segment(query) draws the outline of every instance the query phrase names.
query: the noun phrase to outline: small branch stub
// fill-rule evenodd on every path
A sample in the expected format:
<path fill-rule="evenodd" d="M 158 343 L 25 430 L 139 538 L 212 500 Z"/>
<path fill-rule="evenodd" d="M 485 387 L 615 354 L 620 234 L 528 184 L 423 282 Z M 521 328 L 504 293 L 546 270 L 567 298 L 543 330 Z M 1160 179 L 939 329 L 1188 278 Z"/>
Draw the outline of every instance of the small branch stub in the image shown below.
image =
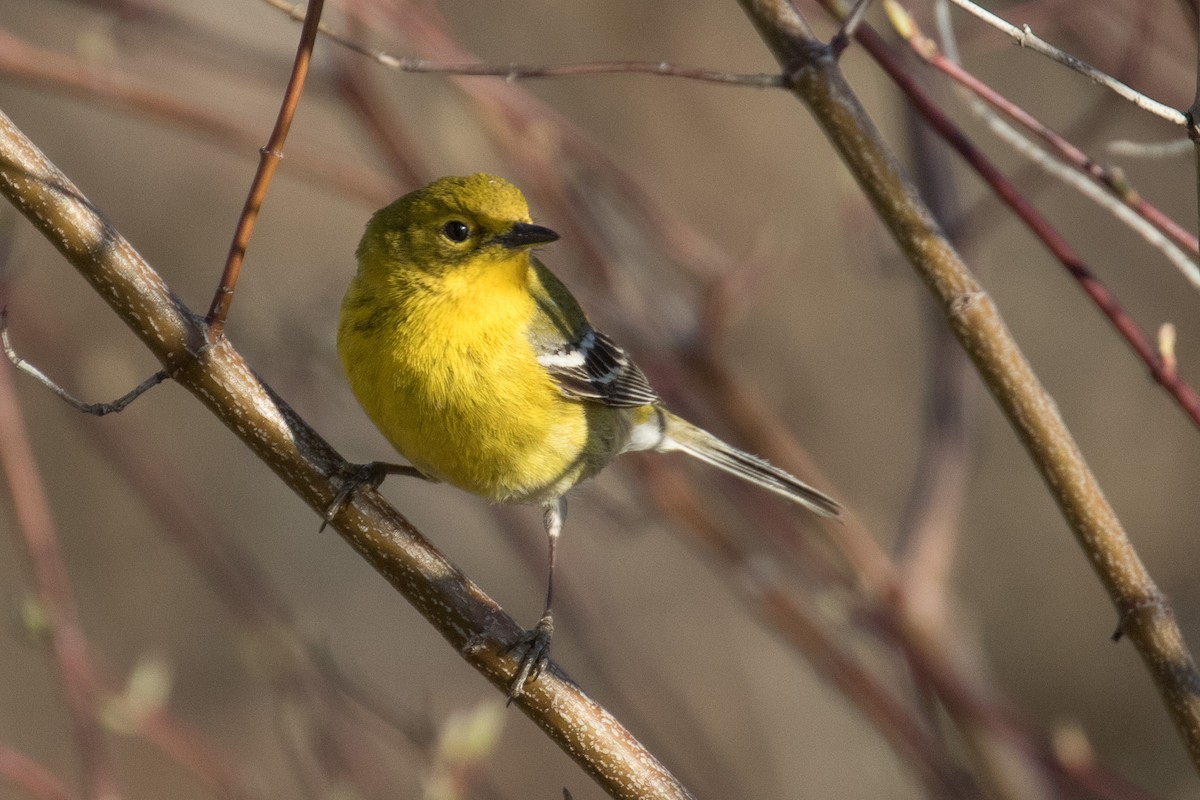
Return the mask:
<path fill-rule="evenodd" d="M 170 378 L 166 370 L 159 370 L 132 390 L 116 400 L 106 403 L 89 403 L 79 400 L 47 376 L 39 369 L 20 357 L 13 348 L 9 337 L 7 308 L 0 309 L 0 339 L 5 355 L 15 368 L 29 375 L 77 410 L 97 416 L 120 412 L 145 392 Z"/>

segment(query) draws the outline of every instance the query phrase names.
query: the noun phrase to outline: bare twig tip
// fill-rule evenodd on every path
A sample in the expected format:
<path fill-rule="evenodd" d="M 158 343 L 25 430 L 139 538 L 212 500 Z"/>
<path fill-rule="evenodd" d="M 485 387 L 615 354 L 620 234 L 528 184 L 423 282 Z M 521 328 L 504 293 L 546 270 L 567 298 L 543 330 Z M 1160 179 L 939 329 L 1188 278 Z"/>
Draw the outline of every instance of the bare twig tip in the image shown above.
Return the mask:
<path fill-rule="evenodd" d="M 86 403 L 76 398 L 31 364 L 20 357 L 13 348 L 9 337 L 7 308 L 0 310 L 0 343 L 8 360 L 19 370 L 29 375 L 77 410 L 96 416 L 103 416 L 107 414 L 121 411 L 146 391 L 167 379 L 170 375 L 164 370 L 159 370 L 125 395 L 110 403 Z"/>
<path fill-rule="evenodd" d="M 1172 376 L 1176 375 L 1177 365 L 1176 346 L 1177 336 L 1176 329 L 1173 323 L 1168 322 L 1161 325 L 1157 334 L 1157 344 L 1162 364 L 1163 370 L 1167 375 Z"/>

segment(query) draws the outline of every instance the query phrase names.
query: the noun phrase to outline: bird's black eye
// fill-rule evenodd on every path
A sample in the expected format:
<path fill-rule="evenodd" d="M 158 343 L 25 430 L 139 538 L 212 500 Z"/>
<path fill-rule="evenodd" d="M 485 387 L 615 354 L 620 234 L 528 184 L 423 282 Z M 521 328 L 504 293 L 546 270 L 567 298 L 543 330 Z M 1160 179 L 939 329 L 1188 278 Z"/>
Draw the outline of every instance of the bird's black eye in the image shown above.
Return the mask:
<path fill-rule="evenodd" d="M 451 220 L 443 225 L 442 230 L 443 235 L 452 242 L 457 243 L 461 243 L 467 240 L 470 235 L 470 229 L 467 224 L 459 220 Z"/>

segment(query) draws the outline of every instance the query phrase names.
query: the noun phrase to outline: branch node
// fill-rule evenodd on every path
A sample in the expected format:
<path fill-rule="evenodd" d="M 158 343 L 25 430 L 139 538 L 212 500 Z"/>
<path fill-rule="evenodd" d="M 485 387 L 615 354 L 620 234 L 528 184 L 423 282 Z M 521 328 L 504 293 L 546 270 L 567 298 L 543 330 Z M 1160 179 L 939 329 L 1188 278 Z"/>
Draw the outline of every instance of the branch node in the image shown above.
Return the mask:
<path fill-rule="evenodd" d="M 951 318 L 956 319 L 961 319 L 969 314 L 975 306 L 976 306 L 986 298 L 986 292 L 979 290 L 969 290 L 956 295 L 948 302 L 948 311 Z"/>
<path fill-rule="evenodd" d="M 1118 623 L 1110 638 L 1114 642 L 1118 642 L 1127 632 L 1130 622 L 1136 617 L 1146 614 L 1152 617 L 1163 615 L 1173 618 L 1173 612 L 1165 596 L 1159 591 L 1152 594 L 1133 598 L 1128 600 L 1122 599 L 1118 604 Z"/>
<path fill-rule="evenodd" d="M 794 92 L 802 82 L 803 76 L 822 62 L 832 62 L 836 61 L 837 56 L 832 43 L 827 44 L 814 39 L 796 42 L 792 52 L 792 56 L 788 61 L 781 76 L 782 86 Z"/>
<path fill-rule="evenodd" d="M 845 17 L 842 25 L 832 38 L 829 44 L 830 51 L 835 59 L 840 58 L 841 53 L 845 50 L 862 21 L 871 0 L 857 0 L 849 15 Z"/>
<path fill-rule="evenodd" d="M 1194 143 L 1200 143 L 1200 126 L 1198 126 L 1194 108 L 1183 110 L 1185 122 L 1185 126 L 1189 139 Z"/>

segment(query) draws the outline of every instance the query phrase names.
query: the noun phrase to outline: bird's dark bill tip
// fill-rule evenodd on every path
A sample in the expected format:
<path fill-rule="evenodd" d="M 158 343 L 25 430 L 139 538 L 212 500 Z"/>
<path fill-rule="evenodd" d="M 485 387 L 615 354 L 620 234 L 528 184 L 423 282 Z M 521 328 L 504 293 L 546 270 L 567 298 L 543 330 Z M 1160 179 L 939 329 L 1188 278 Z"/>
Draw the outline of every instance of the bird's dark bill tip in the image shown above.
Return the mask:
<path fill-rule="evenodd" d="M 511 248 L 554 242 L 560 238 L 556 232 L 546 227 L 529 223 L 517 222 L 512 227 L 510 231 L 495 238 L 496 242 Z"/>

